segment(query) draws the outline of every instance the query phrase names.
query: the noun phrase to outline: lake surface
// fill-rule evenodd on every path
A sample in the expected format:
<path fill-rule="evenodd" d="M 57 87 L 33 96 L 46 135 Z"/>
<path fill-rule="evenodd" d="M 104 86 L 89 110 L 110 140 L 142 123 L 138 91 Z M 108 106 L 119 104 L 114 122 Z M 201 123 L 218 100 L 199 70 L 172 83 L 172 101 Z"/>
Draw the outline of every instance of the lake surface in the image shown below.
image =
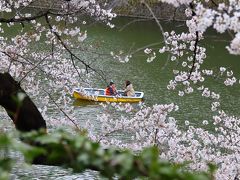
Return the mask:
<path fill-rule="evenodd" d="M 111 51 L 117 53 L 121 50 L 124 52 L 132 52 L 149 44 L 154 44 L 162 41 L 162 37 L 159 29 L 153 21 L 140 21 L 132 23 L 125 27 L 124 26 L 135 19 L 121 17 L 113 21 L 117 28 L 110 29 L 100 24 L 95 24 L 88 27 L 88 38 L 87 43 L 93 43 L 93 46 L 97 52 L 101 52 L 103 55 L 97 58 L 87 53 L 82 54 L 85 59 L 91 59 L 95 58 L 95 66 L 103 69 L 108 80 L 112 80 L 116 83 L 118 90 L 123 88 L 125 80 L 129 80 L 134 84 L 134 89 L 145 93 L 145 103 L 150 106 L 155 104 L 174 103 L 178 104 L 180 108 L 175 115 L 179 125 L 184 127 L 184 121 L 188 120 L 192 125 L 201 126 L 202 121 L 210 117 L 215 114 L 210 111 L 210 100 L 202 98 L 200 93 L 196 93 L 190 94 L 183 98 L 178 96 L 178 92 L 174 91 L 168 91 L 166 87 L 169 81 L 173 76 L 172 69 L 179 66 L 176 62 L 167 62 L 167 54 L 158 54 L 157 58 L 151 63 L 146 62 L 147 57 L 144 55 L 143 50 L 133 54 L 132 57 L 128 63 L 121 63 L 109 56 Z M 215 31 L 209 31 L 204 41 L 200 42 L 206 46 L 208 56 L 204 66 L 216 70 L 223 66 L 233 70 L 238 79 L 240 76 L 240 57 L 229 55 L 225 47 L 230 40 L 227 34 L 216 37 Z M 15 154 L 18 159 L 17 164 L 13 171 L 12 179 L 99 179 L 97 172 L 88 171 L 82 174 L 72 174 L 71 170 L 67 170 L 56 167 L 42 166 L 32 166 L 22 165 L 23 161 L 20 155 Z M 215 79 L 206 80 L 206 86 L 213 90 L 217 90 L 222 97 L 221 102 L 221 108 L 231 114 L 240 116 L 240 112 L 238 109 L 240 106 L 239 84 L 233 87 L 225 88 L 221 80 Z M 103 113 L 100 105 L 96 103 L 87 103 L 79 102 L 77 106 L 73 99 L 72 106 L 75 106 L 75 112 L 79 115 L 78 124 L 83 125 L 88 118 L 95 125 L 97 130 L 100 125 L 97 120 L 97 116 Z M 179 22 L 163 22 L 163 27 L 165 31 L 170 31 L 174 29 L 180 31 L 184 29 L 184 24 Z M 93 87 L 105 88 L 106 84 L 102 80 L 96 79 Z M 1 127 L 5 129 L 11 129 L 13 126 L 9 121 L 1 122 Z M 0 117 L 6 118 L 1 108 L 0 110 Z M 158 45 L 153 47 L 157 50 Z"/>

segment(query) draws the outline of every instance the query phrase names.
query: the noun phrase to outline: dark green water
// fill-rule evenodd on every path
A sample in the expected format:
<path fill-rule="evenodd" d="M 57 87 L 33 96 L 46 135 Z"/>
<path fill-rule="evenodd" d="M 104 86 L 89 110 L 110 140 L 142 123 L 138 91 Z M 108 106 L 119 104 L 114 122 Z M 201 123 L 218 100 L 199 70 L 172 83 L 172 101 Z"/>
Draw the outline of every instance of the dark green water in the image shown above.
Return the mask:
<path fill-rule="evenodd" d="M 129 80 L 133 83 L 135 90 L 142 91 L 145 93 L 145 103 L 149 105 L 167 103 L 175 103 L 179 105 L 180 109 L 175 115 L 179 125 L 184 127 L 184 121 L 188 120 L 192 125 L 201 126 L 202 120 L 209 119 L 215 114 L 210 111 L 210 100 L 202 97 L 198 92 L 182 97 L 178 97 L 178 92 L 174 91 L 168 91 L 166 86 L 171 78 L 173 78 L 172 69 L 180 66 L 176 63 L 171 62 L 167 63 L 167 54 L 158 54 L 157 58 L 151 63 L 146 62 L 147 57 L 144 55 L 143 50 L 134 54 L 128 63 L 121 63 L 109 56 L 111 51 L 116 52 L 120 50 L 124 52 L 131 52 L 150 44 L 162 42 L 162 37 L 159 29 L 153 21 L 145 21 L 133 23 L 123 29 L 121 28 L 134 19 L 124 18 L 118 18 L 115 22 L 116 28 L 110 30 L 104 26 L 99 24 L 88 27 L 88 38 L 87 43 L 93 43 L 93 49 L 98 52 L 105 55 L 100 56 L 83 53 L 82 57 L 91 61 L 95 61 L 95 67 L 103 69 L 108 80 L 112 80 L 116 83 L 118 90 L 123 88 L 125 80 Z M 217 70 L 222 66 L 228 67 L 234 71 L 237 78 L 240 78 L 240 57 L 229 55 L 225 47 L 230 39 L 228 35 L 216 36 L 215 31 L 209 31 L 204 41 L 200 42 L 207 47 L 207 52 L 208 56 L 205 62 L 204 66 L 208 68 Z M 73 179 L 78 177 L 80 179 L 98 179 L 94 173 L 88 172 L 82 175 L 72 175 L 71 171 L 63 170 L 59 168 L 50 168 L 46 166 L 33 166 L 27 167 L 15 168 L 13 173 L 20 179 L 30 179 L 35 177 L 41 179 Z M 220 93 L 222 97 L 221 102 L 221 108 L 232 114 L 240 115 L 238 108 L 240 104 L 239 85 L 227 88 L 223 85 L 222 81 L 214 79 L 207 79 L 206 86 L 213 90 Z M 80 103 L 80 106 L 76 106 L 75 111 L 79 114 L 78 124 L 84 124 L 86 119 L 90 119 L 97 128 L 101 125 L 96 120 L 97 115 L 103 113 L 99 104 L 91 103 Z M 163 27 L 165 31 L 171 31 L 173 28 L 180 32 L 185 29 L 182 23 L 172 22 L 163 22 Z M 102 80 L 96 79 L 93 85 L 95 87 L 104 88 L 106 84 Z M 157 53 L 159 45 L 154 47 Z M 6 124 L 5 127 L 11 127 L 11 124 Z"/>

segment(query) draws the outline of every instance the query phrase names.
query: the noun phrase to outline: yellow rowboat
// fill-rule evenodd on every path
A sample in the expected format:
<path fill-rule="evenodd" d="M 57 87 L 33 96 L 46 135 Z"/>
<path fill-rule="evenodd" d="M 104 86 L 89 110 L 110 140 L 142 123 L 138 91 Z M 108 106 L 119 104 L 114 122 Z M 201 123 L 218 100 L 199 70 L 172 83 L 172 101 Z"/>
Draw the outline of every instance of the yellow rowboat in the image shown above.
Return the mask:
<path fill-rule="evenodd" d="M 142 92 L 135 91 L 135 95 L 131 97 L 127 96 L 123 96 L 124 91 L 121 90 L 117 91 L 119 93 L 115 96 L 111 96 L 105 95 L 105 89 L 84 88 L 83 89 L 77 88 L 76 88 L 73 92 L 73 97 L 80 100 L 85 100 L 101 102 L 117 102 L 130 103 L 134 103 L 139 102 L 143 100 L 144 93 Z"/>

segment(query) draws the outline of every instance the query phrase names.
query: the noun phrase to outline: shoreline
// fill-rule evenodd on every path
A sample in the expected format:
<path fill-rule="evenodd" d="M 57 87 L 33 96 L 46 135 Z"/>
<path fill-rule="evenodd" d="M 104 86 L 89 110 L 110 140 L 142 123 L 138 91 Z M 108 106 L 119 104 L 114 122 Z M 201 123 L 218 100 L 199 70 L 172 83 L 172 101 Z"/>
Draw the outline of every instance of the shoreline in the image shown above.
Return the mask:
<path fill-rule="evenodd" d="M 182 21 L 186 20 L 185 11 L 185 6 L 181 6 L 177 8 L 173 7 L 173 6 L 166 3 L 164 3 L 158 2 L 160 3 L 156 3 L 150 4 L 150 7 L 157 19 L 164 20 Z M 136 18 L 145 19 L 154 19 L 149 11 L 145 5 L 139 3 L 139 4 L 135 5 L 123 4 L 120 3 L 113 7 L 112 8 L 112 12 L 117 14 L 117 16 L 124 17 Z M 48 0 L 50 1 L 43 0 L 39 0 L 41 1 L 36 1 L 28 6 L 31 8 L 40 9 L 48 9 L 57 10 L 61 9 L 57 0 Z M 105 9 L 111 9 L 111 7 L 105 7 Z"/>

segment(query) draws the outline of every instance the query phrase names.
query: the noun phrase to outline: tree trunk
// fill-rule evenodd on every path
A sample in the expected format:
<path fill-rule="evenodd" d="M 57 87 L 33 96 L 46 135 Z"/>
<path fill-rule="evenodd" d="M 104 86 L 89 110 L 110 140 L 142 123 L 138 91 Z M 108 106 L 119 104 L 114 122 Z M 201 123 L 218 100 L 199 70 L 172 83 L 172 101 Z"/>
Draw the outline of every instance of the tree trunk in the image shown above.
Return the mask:
<path fill-rule="evenodd" d="M 0 105 L 4 107 L 7 112 L 9 116 L 13 121 L 17 130 L 25 132 L 33 130 L 46 129 L 46 123 L 42 116 L 35 105 L 23 89 L 21 88 L 19 83 L 13 79 L 13 77 L 8 73 L 0 73 Z M 22 93 L 26 96 L 25 97 L 20 103 L 18 100 L 18 93 Z"/>

